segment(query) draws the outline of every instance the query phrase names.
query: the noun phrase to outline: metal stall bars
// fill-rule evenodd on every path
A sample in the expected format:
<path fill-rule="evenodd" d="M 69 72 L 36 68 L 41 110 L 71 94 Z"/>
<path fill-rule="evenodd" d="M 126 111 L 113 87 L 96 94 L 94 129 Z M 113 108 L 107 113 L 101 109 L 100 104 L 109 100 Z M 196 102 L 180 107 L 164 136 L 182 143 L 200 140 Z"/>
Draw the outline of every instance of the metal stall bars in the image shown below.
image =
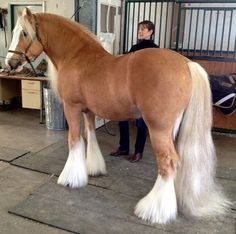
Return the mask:
<path fill-rule="evenodd" d="M 209 1 L 188 0 L 166 1 L 157 0 L 151 1 L 127 0 L 125 4 L 124 35 L 123 52 L 128 51 L 132 45 L 137 42 L 137 26 L 139 21 L 146 20 L 150 20 L 154 22 L 156 27 L 155 34 L 155 43 L 159 45 L 162 48 L 170 48 L 192 59 L 201 59 L 231 61 L 236 61 L 236 28 L 232 26 L 236 23 L 236 0 L 219 0 Z"/>
<path fill-rule="evenodd" d="M 133 44 L 137 43 L 137 27 L 139 22 L 144 20 L 148 20 L 152 21 L 155 25 L 154 42 L 162 48 L 171 48 L 175 45 L 172 45 L 172 38 L 177 27 L 173 25 L 174 19 L 177 18 L 176 9 L 177 5 L 176 5 L 175 1 L 164 1 L 160 0 L 158 1 L 154 0 L 150 1 L 130 0 L 125 2 L 124 36 L 123 39 L 123 52 L 127 52 Z"/>
<path fill-rule="evenodd" d="M 232 61 L 236 61 L 236 28 L 232 26 L 236 23 L 236 1 L 204 1 L 206 2 L 200 1 L 192 3 L 188 3 L 191 1 L 181 1 L 179 4 L 178 29 L 178 34 L 176 40 L 176 51 L 177 51 L 186 56 L 193 59 L 204 59 L 218 61 L 216 60 Z"/>

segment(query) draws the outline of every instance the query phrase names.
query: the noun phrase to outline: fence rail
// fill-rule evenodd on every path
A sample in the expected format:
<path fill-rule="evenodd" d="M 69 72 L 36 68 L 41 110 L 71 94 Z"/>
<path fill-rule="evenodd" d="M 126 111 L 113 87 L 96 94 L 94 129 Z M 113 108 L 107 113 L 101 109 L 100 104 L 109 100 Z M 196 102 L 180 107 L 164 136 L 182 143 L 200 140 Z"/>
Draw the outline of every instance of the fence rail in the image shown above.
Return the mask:
<path fill-rule="evenodd" d="M 150 20 L 154 22 L 155 26 L 154 42 L 162 48 L 169 48 L 175 50 L 184 55 L 191 58 L 204 59 L 225 60 L 236 61 L 236 27 L 233 26 L 236 24 L 236 0 L 228 1 L 179 1 L 148 1 L 130 0 L 125 2 L 125 24 L 123 50 L 124 53 L 129 50 L 131 46 L 137 42 L 137 26 L 139 21 L 146 20 Z"/>

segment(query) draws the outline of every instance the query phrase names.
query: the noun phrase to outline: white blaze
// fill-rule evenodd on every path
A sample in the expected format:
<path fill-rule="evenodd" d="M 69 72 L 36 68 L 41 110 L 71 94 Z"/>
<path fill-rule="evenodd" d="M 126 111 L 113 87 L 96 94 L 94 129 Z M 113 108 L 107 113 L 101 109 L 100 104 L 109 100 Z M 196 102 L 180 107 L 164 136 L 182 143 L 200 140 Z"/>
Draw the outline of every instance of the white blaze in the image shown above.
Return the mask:
<path fill-rule="evenodd" d="M 20 36 L 22 29 L 22 27 L 17 23 L 13 31 L 13 36 L 10 47 L 9 46 L 9 50 L 14 50 L 12 51 L 16 50 L 16 48 L 19 42 Z M 9 64 L 8 66 L 8 61 L 13 55 L 13 53 L 9 52 L 8 51 L 5 61 L 5 63 L 8 68 Z"/>

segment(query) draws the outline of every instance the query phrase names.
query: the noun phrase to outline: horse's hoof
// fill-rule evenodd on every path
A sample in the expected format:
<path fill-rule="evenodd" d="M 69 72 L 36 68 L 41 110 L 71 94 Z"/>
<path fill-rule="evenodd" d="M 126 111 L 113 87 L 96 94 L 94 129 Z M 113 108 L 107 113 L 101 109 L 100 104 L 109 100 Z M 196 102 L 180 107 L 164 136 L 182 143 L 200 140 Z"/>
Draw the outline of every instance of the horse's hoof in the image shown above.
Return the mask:
<path fill-rule="evenodd" d="M 166 181 L 162 179 L 160 175 L 159 174 L 156 182 L 152 190 L 143 198 L 139 201 L 135 208 L 135 215 L 136 215 L 140 218 L 146 221 L 150 221 L 151 223 L 155 223 L 164 224 L 170 222 L 170 221 L 175 219 L 177 214 L 177 205 L 175 192 L 173 178 L 168 178 L 170 179 Z"/>
<path fill-rule="evenodd" d="M 88 183 L 88 178 L 87 174 L 85 174 L 79 177 L 77 173 L 77 175 L 72 173 L 67 175 L 63 172 L 62 172 L 58 179 L 57 183 L 66 187 L 67 186 L 71 188 L 80 188 L 86 186 Z"/>

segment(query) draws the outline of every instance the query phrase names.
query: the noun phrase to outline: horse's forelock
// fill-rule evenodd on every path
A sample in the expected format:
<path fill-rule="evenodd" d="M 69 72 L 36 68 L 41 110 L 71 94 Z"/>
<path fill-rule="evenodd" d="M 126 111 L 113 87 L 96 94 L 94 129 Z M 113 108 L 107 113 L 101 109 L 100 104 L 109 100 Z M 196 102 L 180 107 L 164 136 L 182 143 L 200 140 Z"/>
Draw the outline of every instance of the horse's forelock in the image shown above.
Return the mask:
<path fill-rule="evenodd" d="M 29 37 L 30 37 L 31 40 L 34 40 L 36 35 L 36 33 L 33 28 L 31 24 L 26 16 L 22 15 L 23 16 L 19 17 L 17 22 L 19 27 L 20 26 L 21 26 L 23 30 L 27 32 Z"/>

